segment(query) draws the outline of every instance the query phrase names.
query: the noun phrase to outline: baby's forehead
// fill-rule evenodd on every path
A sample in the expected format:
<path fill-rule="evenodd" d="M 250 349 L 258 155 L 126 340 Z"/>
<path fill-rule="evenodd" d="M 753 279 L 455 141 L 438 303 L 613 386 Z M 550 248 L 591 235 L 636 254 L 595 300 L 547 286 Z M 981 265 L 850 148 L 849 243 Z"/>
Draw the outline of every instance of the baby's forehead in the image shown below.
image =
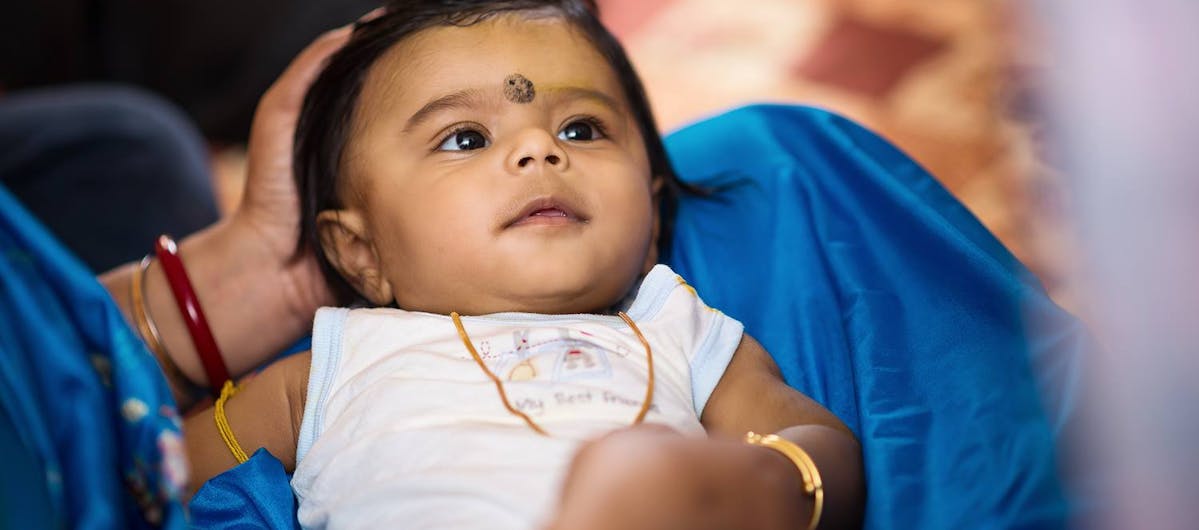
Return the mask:
<path fill-rule="evenodd" d="M 364 83 L 358 104 L 372 107 L 419 106 L 434 98 L 460 91 L 471 90 L 480 99 L 518 104 L 543 102 L 555 95 L 578 95 L 576 89 L 582 88 L 606 97 L 619 104 L 623 98 L 621 83 L 607 61 L 584 34 L 563 18 L 528 18 L 510 15 L 487 20 L 470 26 L 439 26 L 419 31 L 392 46 L 373 65 Z"/>

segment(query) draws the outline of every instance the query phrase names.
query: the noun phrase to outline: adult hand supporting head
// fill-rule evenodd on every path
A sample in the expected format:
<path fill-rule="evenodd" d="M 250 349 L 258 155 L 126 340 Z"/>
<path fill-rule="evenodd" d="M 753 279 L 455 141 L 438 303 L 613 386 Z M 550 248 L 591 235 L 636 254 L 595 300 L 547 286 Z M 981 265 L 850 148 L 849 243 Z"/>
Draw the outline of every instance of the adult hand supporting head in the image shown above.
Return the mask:
<path fill-rule="evenodd" d="M 232 223 L 240 229 L 247 229 L 258 238 L 283 268 L 287 281 L 284 292 L 295 315 L 304 320 L 310 319 L 315 308 L 332 299 L 311 251 L 296 256 L 299 227 L 299 199 L 293 173 L 293 142 L 301 106 L 308 88 L 322 69 L 327 59 L 347 42 L 352 30 L 349 25 L 325 33 L 300 53 L 260 100 L 252 125 L 248 151 L 248 173 L 241 205 L 232 217 Z"/>
<path fill-rule="evenodd" d="M 327 59 L 348 41 L 352 28 L 348 26 L 325 33 L 302 52 L 264 95 L 255 114 L 251 133 L 247 180 L 242 204 L 232 216 L 180 242 L 180 254 L 230 373 L 236 376 L 261 365 L 310 330 L 316 308 L 335 302 L 312 254 L 296 255 L 299 232 L 299 201 L 292 170 L 294 132 L 304 95 Z M 166 369 L 179 408 L 186 410 L 193 401 L 192 385 L 206 386 L 207 381 L 194 346 L 156 259 L 145 273 L 144 289 L 147 312 L 156 323 L 166 355 L 160 362 L 176 366 L 182 374 Z M 137 264 L 127 264 L 102 275 L 100 279 L 132 323 L 131 279 Z"/>
<path fill-rule="evenodd" d="M 311 251 L 296 255 L 300 221 L 299 198 L 293 173 L 294 137 L 302 105 L 307 91 L 324 66 L 328 58 L 342 48 L 351 36 L 353 25 L 347 25 L 325 33 L 302 51 L 265 93 L 259 103 L 253 120 L 248 149 L 248 172 L 241 205 L 231 219 L 237 230 L 247 229 L 257 237 L 283 269 L 283 293 L 293 315 L 308 326 L 317 307 L 335 302 Z M 385 12 L 381 6 L 360 17 L 358 24 L 377 18 Z"/>
<path fill-rule="evenodd" d="M 307 90 L 329 57 L 343 46 L 352 32 L 349 26 L 326 32 L 299 54 L 284 72 L 266 92 L 260 101 L 254 117 L 250 136 L 248 158 L 248 174 L 242 203 L 234 217 L 260 231 L 263 238 L 280 256 L 289 256 L 295 251 L 299 222 L 299 202 L 293 174 L 293 140 L 301 106 Z"/>

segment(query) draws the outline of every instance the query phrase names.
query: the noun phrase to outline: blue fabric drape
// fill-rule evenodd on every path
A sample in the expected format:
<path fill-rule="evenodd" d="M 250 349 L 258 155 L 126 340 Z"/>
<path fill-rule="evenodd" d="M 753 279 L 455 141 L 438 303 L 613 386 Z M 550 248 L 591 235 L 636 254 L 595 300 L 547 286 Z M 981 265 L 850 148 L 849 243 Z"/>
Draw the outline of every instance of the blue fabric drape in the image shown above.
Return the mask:
<path fill-rule="evenodd" d="M 13 528 L 149 528 L 153 524 L 182 529 L 184 522 L 177 489 L 185 467 L 177 414 L 156 362 L 129 330 L 107 292 L 76 258 L 70 255 L 0 185 L 0 406 L 8 432 L 0 438 L 2 454 L 22 460 L 1 475 L 4 509 L 0 511 L 0 527 Z"/>
<path fill-rule="evenodd" d="M 968 211 L 915 162 L 876 135 L 843 118 L 818 109 L 767 105 L 736 110 L 669 135 L 667 146 L 681 176 L 718 191 L 711 196 L 681 201 L 671 263 L 711 304 L 738 319 L 774 355 L 788 383 L 829 408 L 851 427 L 862 442 L 868 480 L 867 528 L 1055 528 L 1064 526 L 1075 510 L 1059 477 L 1055 443 L 1075 416 L 1076 382 L 1089 338 L 1080 324 L 1051 301 L 1039 283 Z"/>
<path fill-rule="evenodd" d="M 280 462 L 266 450 L 260 448 L 252 454 L 249 460 L 230 471 L 209 480 L 189 504 L 193 527 L 230 529 L 237 528 L 266 528 L 273 529 L 300 528 L 296 516 L 296 502 L 289 485 L 289 477 Z"/>

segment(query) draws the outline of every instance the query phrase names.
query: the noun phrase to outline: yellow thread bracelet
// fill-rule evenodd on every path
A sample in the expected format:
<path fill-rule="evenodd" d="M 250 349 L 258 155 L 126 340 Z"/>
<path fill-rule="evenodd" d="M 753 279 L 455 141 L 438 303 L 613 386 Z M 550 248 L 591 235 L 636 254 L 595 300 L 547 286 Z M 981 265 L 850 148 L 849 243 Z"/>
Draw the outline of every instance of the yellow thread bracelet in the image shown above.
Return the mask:
<path fill-rule="evenodd" d="M 239 464 L 247 461 L 248 457 L 237 441 L 228 422 L 224 408 L 225 402 L 239 391 L 239 387 L 230 380 L 224 383 L 219 396 L 214 405 L 214 418 L 220 436 Z"/>
<path fill-rule="evenodd" d="M 819 525 L 822 515 L 824 500 L 824 494 L 821 476 L 813 460 L 808 453 L 793 442 L 773 434 L 763 436 L 750 431 L 745 436 L 745 442 L 749 444 L 766 447 L 779 452 L 793 462 L 801 474 L 804 492 L 813 497 L 814 504 L 811 519 L 808 526 L 808 530 L 813 530 Z"/>

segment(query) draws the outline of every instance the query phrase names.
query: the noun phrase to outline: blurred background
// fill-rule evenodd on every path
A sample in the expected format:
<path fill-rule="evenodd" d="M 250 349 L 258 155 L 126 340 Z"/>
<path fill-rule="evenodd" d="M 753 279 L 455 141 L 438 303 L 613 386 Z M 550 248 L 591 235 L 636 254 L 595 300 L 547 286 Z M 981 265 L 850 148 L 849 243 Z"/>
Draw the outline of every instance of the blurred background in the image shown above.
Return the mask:
<path fill-rule="evenodd" d="M 609 0 L 602 2 L 610 26 L 621 36 L 645 81 L 662 128 L 669 130 L 719 110 L 754 101 L 786 101 L 824 107 L 846 115 L 883 135 L 923 164 L 1025 263 L 1035 271 L 1061 304 L 1078 309 L 1076 287 L 1070 281 L 1072 246 L 1065 223 L 1065 197 L 1054 169 L 1047 163 L 1033 89 L 1040 49 L 1018 33 L 1013 3 L 989 0 L 756 0 L 747 3 L 724 0 Z"/>

